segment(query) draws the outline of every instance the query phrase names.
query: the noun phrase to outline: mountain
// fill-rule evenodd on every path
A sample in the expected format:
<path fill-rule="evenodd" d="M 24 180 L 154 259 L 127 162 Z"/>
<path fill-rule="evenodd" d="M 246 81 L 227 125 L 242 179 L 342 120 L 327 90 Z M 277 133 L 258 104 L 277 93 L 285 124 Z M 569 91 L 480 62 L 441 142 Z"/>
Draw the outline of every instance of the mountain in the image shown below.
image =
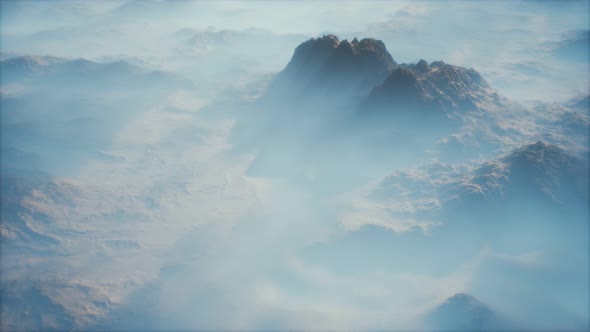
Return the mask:
<path fill-rule="evenodd" d="M 46 56 L 16 56 L 2 59 L 0 62 L 2 84 L 18 80 L 21 78 L 32 74 L 50 66 L 65 61 L 65 59 L 56 57 Z"/>
<path fill-rule="evenodd" d="M 89 158 L 101 158 L 101 152 L 124 126 L 142 113 L 160 106 L 162 101 L 175 93 L 194 88 L 192 82 L 176 74 L 137 66 L 122 61 L 101 63 L 84 59 L 71 59 L 46 56 L 16 56 L 0 61 L 1 94 L 0 107 L 2 111 L 0 125 L 0 152 L 2 159 L 2 168 L 39 169 L 51 173 L 55 171 L 62 172 L 82 164 Z"/>
<path fill-rule="evenodd" d="M 428 113 L 457 120 L 469 118 L 474 111 L 492 113 L 501 109 L 514 107 L 509 100 L 501 95 L 474 69 L 447 64 L 441 60 L 428 64 L 424 59 L 415 64 L 397 64 L 382 41 L 371 38 L 347 40 L 340 41 L 336 35 L 325 35 L 319 38 L 313 38 L 299 45 L 288 64 L 275 78 L 271 83 L 265 97 L 283 104 L 294 101 L 298 104 L 302 100 L 327 101 L 329 105 L 337 103 L 359 106 L 359 111 L 364 117 L 371 113 L 385 113 L 391 116 L 410 117 Z"/>
<path fill-rule="evenodd" d="M 454 107 L 475 105 L 475 99 L 472 92 L 490 87 L 477 72 L 439 62 L 428 65 L 425 60 L 420 60 L 417 64 L 400 67 L 389 75 L 383 84 L 373 90 L 367 101 L 369 108 L 377 103 L 388 103 L 401 106 L 426 106 L 437 107 L 449 110 Z"/>
<path fill-rule="evenodd" d="M 533 110 L 536 117 L 535 124 L 543 129 L 539 132 L 539 139 L 555 144 L 566 146 L 577 156 L 584 159 L 588 159 L 589 155 L 590 131 L 590 95 L 576 97 L 562 102 L 552 103 L 543 103 L 535 106 Z"/>
<path fill-rule="evenodd" d="M 298 46 L 288 64 L 270 83 L 266 92 L 240 120 L 234 132 L 238 144 L 256 146 L 257 159 L 252 166 L 280 172 L 278 158 L 291 168 L 299 160 L 314 160 L 305 164 L 311 166 L 325 160 L 325 151 L 338 152 L 340 160 L 352 160 L 357 168 L 373 168 L 381 163 L 414 164 L 424 157 L 424 150 L 435 150 L 439 157 L 446 161 L 490 154 L 529 134 L 527 124 L 521 120 L 522 108 L 501 95 L 474 69 L 451 65 L 441 61 L 427 62 L 422 60 L 415 64 L 397 64 L 382 41 L 370 38 L 341 41 L 336 35 L 326 35 L 319 38 L 312 38 Z M 270 167 L 263 159 L 266 153 L 274 166 Z M 265 139 L 270 135 L 274 136 L 272 141 Z M 371 166 L 362 160 L 372 160 Z"/>
<path fill-rule="evenodd" d="M 255 150 L 257 157 L 250 170 L 259 169 L 252 174 L 264 174 L 268 171 L 278 174 L 293 173 L 289 169 L 308 159 L 315 159 L 312 149 L 322 146 L 325 137 L 336 138 L 346 130 L 348 115 L 352 113 L 362 98 L 366 97 L 373 87 L 381 83 L 390 72 L 397 65 L 382 42 L 371 38 L 347 40 L 340 40 L 336 35 L 326 35 L 322 37 L 310 39 L 297 46 L 287 66 L 273 78 L 263 96 L 257 100 L 245 112 L 241 112 L 241 118 L 233 132 L 233 137 L 240 147 Z M 344 146 L 344 141 L 340 141 L 339 146 Z"/>
<path fill-rule="evenodd" d="M 527 208 L 569 210 L 584 207 L 588 199 L 588 191 L 589 175 L 587 171 L 588 162 L 574 156 L 559 146 L 539 141 L 532 144 L 525 145 L 505 155 L 482 162 L 457 164 L 433 163 L 419 169 L 398 171 L 382 180 L 369 196 L 372 200 L 385 201 L 392 199 L 400 200 L 427 199 L 434 199 L 438 202 L 437 206 L 442 207 L 440 213 L 453 213 L 457 210 L 468 209 L 476 214 L 483 208 L 496 208 L 508 211 L 507 204 L 522 210 Z"/>
<path fill-rule="evenodd" d="M 508 155 L 488 161 L 471 172 L 469 181 L 458 183 L 454 186 L 448 186 L 439 193 L 440 197 L 450 197 L 439 212 L 441 217 L 448 225 L 455 225 L 444 230 L 448 232 L 468 230 L 473 233 L 472 238 L 480 238 L 491 245 L 518 250 L 571 251 L 587 244 L 588 224 L 588 205 L 590 184 L 588 170 L 588 162 L 573 156 L 563 148 L 542 142 L 538 142 L 521 147 Z M 489 215 L 481 211 L 495 211 Z"/>
<path fill-rule="evenodd" d="M 272 109 L 275 117 L 282 120 L 286 117 L 295 122 L 304 122 L 303 127 L 308 128 L 318 122 L 325 123 L 318 131 L 333 132 L 346 127 L 346 135 L 361 136 L 355 140 L 372 146 L 391 147 L 391 141 L 410 141 L 416 146 L 415 150 L 423 150 L 437 146 L 441 158 L 450 160 L 490 153 L 504 146 L 509 139 L 521 139 L 529 134 L 526 121 L 523 121 L 524 108 L 501 95 L 474 69 L 448 64 L 442 61 L 427 62 L 422 60 L 415 64 L 397 64 L 381 41 L 370 38 L 348 41 L 333 35 L 326 35 L 320 38 L 312 38 L 297 47 L 290 61 L 271 83 L 260 105 L 262 109 Z M 305 121 L 298 116 L 301 112 L 307 112 Z M 274 120 L 270 120 L 270 128 L 275 126 Z M 395 153 L 408 154 L 406 150 Z"/>
<path fill-rule="evenodd" d="M 495 312 L 471 295 L 463 293 L 459 293 L 450 297 L 443 303 L 438 306 L 427 315 L 426 320 L 433 329 L 439 331 L 486 331 L 502 329 L 502 325 Z"/>
<path fill-rule="evenodd" d="M 355 37 L 352 41 L 344 40 L 340 41 L 336 35 L 324 35 L 323 37 L 310 39 L 297 47 L 291 59 L 283 71 L 279 73 L 269 88 L 269 95 L 273 97 L 281 97 L 288 96 L 294 99 L 302 97 L 314 97 L 323 96 L 327 99 L 342 99 L 347 100 L 364 96 L 375 86 L 381 83 L 393 68 L 397 65 L 382 41 L 371 38 L 366 38 L 359 41 Z M 336 93 L 338 97 L 324 94 Z"/>
<path fill-rule="evenodd" d="M 423 59 L 414 64 L 396 64 L 382 42 L 371 38 L 349 42 L 331 34 L 319 38 L 313 38 L 299 45 L 284 70 L 275 77 L 249 117 L 237 126 L 236 133 L 245 133 L 254 139 L 240 137 L 240 142 L 255 141 L 259 149 L 256 166 L 267 152 L 274 163 L 278 154 L 285 154 L 285 158 L 314 160 L 310 165 L 320 160 L 327 150 L 338 151 L 338 147 L 345 144 L 351 148 L 341 152 L 340 159 L 354 160 L 358 168 L 367 167 L 359 159 L 369 158 L 376 164 L 393 160 L 409 165 L 419 162 L 425 150 L 433 151 L 442 162 L 456 162 L 467 159 L 486 158 L 530 142 L 539 140 L 570 147 L 574 141 L 578 156 L 587 142 L 588 114 L 578 109 L 587 105 L 587 99 L 579 99 L 562 112 L 545 112 L 540 116 L 503 96 L 476 70 L 438 61 L 428 62 Z M 363 146 L 382 153 L 366 157 Z M 260 133 L 270 134 L 277 139 L 270 142 L 260 137 Z M 299 143 L 296 151 L 289 150 L 296 136 Z M 281 152 L 273 148 L 278 140 L 283 142 Z M 294 161 L 287 161 L 286 165 L 294 165 Z"/>
<path fill-rule="evenodd" d="M 363 207 L 355 215 L 361 214 L 368 209 L 375 215 L 384 215 L 383 220 L 372 221 L 371 224 L 387 224 L 392 219 L 438 222 L 440 226 L 435 227 L 433 232 L 441 237 L 455 238 L 461 234 L 467 237 L 460 245 L 477 247 L 483 243 L 513 250 L 573 250 L 587 241 L 589 187 L 588 161 L 573 156 L 563 148 L 542 142 L 537 142 L 522 147 L 502 156 L 483 162 L 451 164 L 435 163 L 419 169 L 398 171 L 382 180 L 367 196 L 366 200 L 356 204 Z"/>
<path fill-rule="evenodd" d="M 288 64 L 277 76 L 269 87 L 268 95 L 297 98 L 327 94 L 326 98 L 362 101 L 361 111 L 366 112 L 376 109 L 383 109 L 387 110 L 414 107 L 428 108 L 439 111 L 444 110 L 448 116 L 455 117 L 472 110 L 492 111 L 508 103 L 507 99 L 501 95 L 474 69 L 451 65 L 439 60 L 428 64 L 424 59 L 415 64 L 397 64 L 382 41 L 371 38 L 347 40 L 340 41 L 336 35 L 325 35 L 319 38 L 313 38 L 299 45 Z M 337 97 L 328 95 L 336 92 Z"/>
<path fill-rule="evenodd" d="M 424 60 L 420 60 L 418 63 L 409 65 L 403 64 L 389 75 L 382 84 L 374 88 L 371 93 L 360 107 L 360 112 L 364 114 L 377 112 L 398 119 L 414 120 L 423 117 L 434 117 L 440 120 L 445 118 L 460 119 L 465 118 L 469 112 L 479 111 L 490 112 L 507 104 L 508 100 L 502 96 L 475 70 L 447 64 L 441 61 L 436 61 L 429 64 Z"/>
<path fill-rule="evenodd" d="M 525 118 L 526 108 L 504 97 L 485 80 L 475 69 L 452 65 L 441 61 L 427 63 L 424 59 L 415 64 L 402 64 L 390 73 L 383 83 L 376 87 L 359 104 L 354 112 L 353 121 L 363 132 L 372 137 L 370 141 L 372 146 L 393 146 L 391 142 L 406 142 L 411 151 L 434 151 L 438 159 L 445 162 L 451 162 L 491 155 L 507 145 L 515 142 L 531 140 L 530 119 Z"/>
<path fill-rule="evenodd" d="M 533 144 L 527 145 L 511 153 L 504 157 L 486 162 L 473 173 L 473 178 L 466 184 L 460 187 L 462 191 L 460 197 L 471 204 L 475 201 L 490 203 L 502 201 L 510 202 L 527 200 L 533 204 L 541 203 L 564 206 L 578 206 L 588 201 L 588 179 L 587 164 L 582 160 L 571 155 L 558 146 L 539 141 Z"/>
<path fill-rule="evenodd" d="M 179 88 L 192 88 L 192 82 L 178 75 L 166 71 L 152 70 L 134 65 L 126 61 L 104 62 L 97 62 L 84 59 L 75 59 L 47 56 L 35 56 L 25 55 L 5 59 L 0 62 L 1 73 L 0 77 L 2 85 L 13 83 L 23 84 L 29 86 L 49 88 L 58 88 L 63 85 L 68 85 L 68 89 L 92 89 L 101 88 L 111 90 L 113 85 L 127 87 L 132 89 L 140 83 L 145 87 L 157 90 L 165 86 L 173 86 Z"/>

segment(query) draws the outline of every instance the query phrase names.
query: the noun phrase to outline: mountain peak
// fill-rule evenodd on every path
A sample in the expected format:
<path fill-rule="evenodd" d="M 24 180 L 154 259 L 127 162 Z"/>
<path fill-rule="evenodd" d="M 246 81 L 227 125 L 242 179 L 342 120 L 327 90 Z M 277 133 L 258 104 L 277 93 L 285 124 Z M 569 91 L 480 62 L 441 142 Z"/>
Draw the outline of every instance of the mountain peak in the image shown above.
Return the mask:
<path fill-rule="evenodd" d="M 556 145 L 546 143 L 542 141 L 538 141 L 534 143 L 527 145 L 506 156 L 503 161 L 514 163 L 512 164 L 523 164 L 525 168 L 535 167 L 535 165 L 543 165 L 552 164 L 561 167 L 563 167 L 574 158 L 569 156 L 565 150 Z"/>
<path fill-rule="evenodd" d="M 329 34 L 318 38 L 312 38 L 299 45 L 296 49 L 290 61 L 282 72 L 277 77 L 269 90 L 273 93 L 279 93 L 282 97 L 286 94 L 299 97 L 304 94 L 308 96 L 312 95 L 316 96 L 324 95 L 328 92 L 335 92 L 356 98 L 368 95 L 372 88 L 380 84 L 397 65 L 382 41 L 371 38 L 364 38 L 359 41 L 356 37 L 352 41 L 340 40 L 337 36 Z"/>
<path fill-rule="evenodd" d="M 365 52 L 374 53 L 384 58 L 387 61 L 392 63 L 390 64 L 395 64 L 395 62 L 386 48 L 385 44 L 381 40 L 377 40 L 373 38 L 364 38 L 359 41 L 354 37 L 352 44 L 358 53 Z"/>
<path fill-rule="evenodd" d="M 430 322 L 434 325 L 437 330 L 455 330 L 460 331 L 465 330 L 474 331 L 487 330 L 494 325 L 496 319 L 493 311 L 484 304 L 471 295 L 464 293 L 459 293 L 450 297 L 443 303 L 437 307 L 430 313 L 429 318 Z"/>
<path fill-rule="evenodd" d="M 429 68 L 429 66 L 427 62 L 423 59 L 422 59 L 416 64 L 416 68 L 422 72 L 424 72 L 428 70 Z"/>
<path fill-rule="evenodd" d="M 375 54 L 377 58 L 381 58 L 385 61 L 390 62 L 391 65 L 395 65 L 395 62 L 387 50 L 385 44 L 380 40 L 372 38 L 364 38 L 359 41 L 356 37 L 350 42 L 346 39 L 341 41 L 337 35 L 329 34 L 318 38 L 312 38 L 301 44 L 295 50 L 294 58 L 301 53 L 308 51 L 312 49 L 318 50 L 322 49 L 326 50 L 333 49 L 339 49 L 340 51 L 349 52 L 355 54 L 360 54 L 364 53 Z"/>
<path fill-rule="evenodd" d="M 381 108 L 385 107 L 395 109 L 395 113 L 402 113 L 413 112 L 424 113 L 420 110 L 430 110 L 437 106 L 438 102 L 432 92 L 436 92 L 428 82 L 418 78 L 420 74 L 408 67 L 401 66 L 390 73 L 383 83 L 372 91 L 363 107 L 368 109 Z"/>
<path fill-rule="evenodd" d="M 396 63 L 391 55 L 387 50 L 383 42 L 372 38 L 365 38 L 359 41 L 355 37 L 351 43 L 345 39 L 340 42 L 336 48 L 327 65 L 337 67 L 336 69 L 340 71 L 344 70 L 343 66 L 349 66 L 362 67 L 360 74 L 377 71 L 385 73 L 395 67 Z"/>
<path fill-rule="evenodd" d="M 423 114 L 430 121 L 447 121 L 450 117 L 455 119 L 468 112 L 493 110 L 506 101 L 475 70 L 451 65 L 441 61 L 428 62 L 422 59 L 415 64 L 397 64 L 382 41 L 372 38 L 341 40 L 336 35 L 328 34 L 321 37 L 309 39 L 298 46 L 284 70 L 279 73 L 269 87 L 267 95 L 270 99 L 278 99 L 291 98 L 298 101 L 317 103 L 319 99 L 328 103 L 343 106 L 353 103 L 360 104 L 363 109 L 378 110 L 372 114 L 378 114 L 384 111 L 391 116 L 398 110 L 405 112 L 420 109 L 417 113 Z M 330 98 L 332 92 L 349 98 Z M 401 116 L 406 118 L 408 113 Z"/>
<path fill-rule="evenodd" d="M 330 34 L 317 38 L 312 38 L 304 42 L 295 48 L 295 52 L 293 56 L 294 59 L 298 57 L 305 56 L 310 52 L 329 51 L 330 49 L 334 49 L 338 47 L 340 43 L 339 38 L 335 35 Z"/>
<path fill-rule="evenodd" d="M 580 201 L 586 201 L 588 194 L 587 186 L 588 182 L 587 166 L 582 160 L 570 155 L 567 151 L 556 145 L 546 143 L 541 141 L 526 145 L 503 157 L 487 162 L 475 171 L 474 176 L 466 190 L 467 197 L 478 199 L 485 197 L 488 202 L 492 198 L 502 202 L 507 199 L 513 203 L 521 199 L 529 199 L 534 198 L 537 202 L 544 201 L 548 203 L 573 204 Z M 472 199 L 469 204 L 473 204 Z"/>

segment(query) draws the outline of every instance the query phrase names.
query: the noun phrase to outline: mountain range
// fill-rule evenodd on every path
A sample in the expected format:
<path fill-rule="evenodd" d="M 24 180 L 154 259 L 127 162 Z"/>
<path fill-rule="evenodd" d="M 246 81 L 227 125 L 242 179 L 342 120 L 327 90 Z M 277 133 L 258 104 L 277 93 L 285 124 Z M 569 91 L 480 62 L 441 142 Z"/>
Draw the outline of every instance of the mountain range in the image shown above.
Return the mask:
<path fill-rule="evenodd" d="M 332 97 L 332 93 L 337 93 L 340 99 L 359 103 L 362 109 L 375 107 L 394 108 L 404 106 L 421 106 L 440 109 L 450 112 L 460 109 L 475 109 L 489 110 L 497 104 L 506 101 L 477 71 L 447 64 L 442 61 L 435 61 L 429 64 L 424 59 L 415 64 L 398 64 L 393 58 L 382 41 L 371 38 L 343 40 L 334 35 L 324 35 L 323 37 L 310 39 L 297 47 L 290 61 L 270 85 L 268 93 L 271 97 L 278 93 L 281 97 L 302 98 L 320 95 L 327 99 Z"/>
<path fill-rule="evenodd" d="M 158 258 L 203 270 L 193 251 L 215 252 L 210 261 L 223 261 L 225 252 L 201 243 L 195 248 L 193 231 L 206 238 L 206 227 L 196 227 L 195 218 L 220 225 L 225 219 L 251 218 L 235 202 L 254 207 L 273 205 L 261 226 L 256 224 L 258 216 L 231 231 L 238 235 L 227 240 L 229 257 L 240 263 L 222 270 L 212 298 L 219 299 L 225 277 L 240 288 L 263 294 L 271 307 L 292 289 L 269 277 L 270 288 L 259 291 L 258 284 L 234 282 L 232 269 L 241 270 L 241 257 L 257 257 L 258 251 L 238 250 L 250 244 L 250 223 L 259 226 L 264 236 L 274 239 L 274 226 L 292 237 L 290 219 L 307 238 L 307 217 L 346 226 L 321 241 L 289 250 L 289 262 L 303 268 L 311 267 L 339 292 L 349 283 L 333 283 L 327 277 L 364 280 L 388 279 L 401 271 L 419 282 L 440 278 L 444 287 L 460 281 L 453 275 L 484 246 L 501 251 L 504 260 L 533 269 L 546 252 L 577 263 L 587 246 L 589 186 L 588 161 L 589 100 L 587 96 L 557 104 L 541 104 L 531 110 L 502 96 L 477 70 L 437 61 L 406 64 L 396 62 L 383 42 L 372 38 L 343 40 L 331 34 L 300 43 L 284 69 L 273 77 L 261 98 L 245 101 L 230 113 L 208 113 L 197 118 L 185 111 L 161 112 L 162 104 L 196 86 L 180 75 L 134 65 L 125 61 L 104 62 L 46 56 L 3 54 L 0 61 L 2 102 L 1 147 L 2 160 L 1 191 L 3 267 L 18 266 L 25 272 L 32 266 L 59 276 L 71 261 L 70 273 L 91 266 L 91 273 L 63 277 L 68 280 L 23 281 L 14 268 L 8 275 L 13 281 L 2 286 L 3 329 L 11 329 L 22 319 L 22 329 L 84 329 L 111 311 L 111 305 L 124 299 L 124 292 L 144 282 L 130 266 L 129 281 L 116 274 L 127 261 L 147 256 L 144 269 L 156 272 L 145 279 L 158 284 Z M 423 316 L 431 330 L 476 331 L 506 329 L 508 325 L 497 311 L 469 294 L 459 292 Z M 225 31 L 183 29 L 174 34 L 190 53 L 202 47 L 248 47 L 250 37 L 273 39 L 263 30 Z M 376 290 L 358 296 L 382 309 L 386 300 Z M 69 173 L 92 160 L 83 178 L 62 178 L 51 171 Z M 159 294 L 147 293 L 153 303 L 139 296 L 138 305 L 157 313 Z M 85 286 L 83 278 L 104 281 L 104 294 Z M 126 130 L 131 133 L 117 154 L 107 152 Z M 147 239 L 172 250 L 150 252 L 141 240 Z M 120 9 L 123 16 L 132 14 L 135 6 L 152 6 L 139 0 Z M 194 132 L 220 118 L 223 124 L 199 136 Z M 277 261 L 259 263 L 263 270 L 284 259 L 281 250 L 277 250 Z M 185 298 L 209 293 L 211 284 L 205 284 L 203 293 L 186 291 Z M 173 297 L 171 312 L 184 303 Z M 396 292 L 398 285 L 386 280 L 387 289 Z M 227 105 L 212 103 L 211 109 L 218 111 Z M 272 187 L 278 183 L 288 189 L 284 193 Z M 249 188 L 231 193 L 232 185 Z M 232 142 L 225 141 L 230 131 L 235 136 Z M 154 116 L 135 119 L 147 111 Z M 167 239 L 163 229 L 175 231 Z M 219 68 L 205 63 L 213 73 Z M 283 181 L 271 181 L 276 173 Z M 178 296 L 174 282 L 169 288 Z M 429 288 L 421 296 L 432 296 Z M 252 52 L 271 53 L 261 48 Z"/>
<path fill-rule="evenodd" d="M 313 38 L 299 45 L 285 68 L 274 77 L 264 95 L 250 105 L 242 122 L 238 122 L 235 131 L 237 146 L 253 146 L 258 153 L 254 169 L 268 168 L 268 156 L 276 156 L 290 149 L 291 142 L 298 141 L 299 150 L 287 153 L 314 162 L 324 159 L 326 150 L 337 151 L 339 146 L 348 146 L 351 151 L 342 152 L 352 156 L 340 156 L 344 160 L 369 158 L 364 151 L 381 151 L 371 157 L 372 163 L 391 162 L 393 157 L 404 164 L 417 163 L 426 151 L 435 151 L 441 160 L 450 161 L 492 155 L 504 149 L 513 149 L 535 139 L 541 139 L 542 125 L 535 124 L 527 109 L 503 96 L 475 70 L 438 61 L 421 60 L 415 64 L 399 64 L 394 59 L 383 42 L 372 38 L 341 40 L 336 35 L 325 35 L 318 38 Z M 276 150 L 277 142 L 282 142 L 280 152 Z M 265 139 L 269 135 L 274 137 L 272 143 Z"/>

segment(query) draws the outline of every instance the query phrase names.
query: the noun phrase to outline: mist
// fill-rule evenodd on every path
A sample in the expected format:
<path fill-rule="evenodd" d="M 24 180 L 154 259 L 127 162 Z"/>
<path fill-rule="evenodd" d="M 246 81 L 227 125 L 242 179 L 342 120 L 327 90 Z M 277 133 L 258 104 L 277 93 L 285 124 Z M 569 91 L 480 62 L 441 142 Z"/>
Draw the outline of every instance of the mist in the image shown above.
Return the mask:
<path fill-rule="evenodd" d="M 442 331 L 586 330 L 590 329 L 589 249 L 590 64 L 588 60 L 590 4 L 584 1 L 450 2 L 360 1 L 284 2 L 253 1 L 6 1 L 0 2 L 0 171 L 1 203 L 0 318 L 2 330 L 85 330 L 106 331 L 193 330 L 341 330 Z"/>

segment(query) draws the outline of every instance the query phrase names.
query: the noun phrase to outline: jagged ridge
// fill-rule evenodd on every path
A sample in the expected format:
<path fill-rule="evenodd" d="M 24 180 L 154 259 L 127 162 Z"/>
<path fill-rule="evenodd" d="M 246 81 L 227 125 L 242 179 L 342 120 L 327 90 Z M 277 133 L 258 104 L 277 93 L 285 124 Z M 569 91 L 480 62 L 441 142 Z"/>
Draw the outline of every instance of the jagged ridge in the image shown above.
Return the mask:
<path fill-rule="evenodd" d="M 292 58 L 283 71 L 279 74 L 269 89 L 271 94 L 298 96 L 303 94 L 314 95 L 337 92 L 341 95 L 347 97 L 366 96 L 373 87 L 381 83 L 397 64 L 386 48 L 383 42 L 372 38 L 366 38 L 359 41 L 356 37 L 350 42 L 346 40 L 340 41 L 336 35 L 326 35 L 320 38 L 313 38 L 303 43 L 296 48 Z"/>
<path fill-rule="evenodd" d="M 407 65 L 403 64 L 398 69 L 393 71 L 381 85 L 375 88 L 367 99 L 363 108 L 369 110 L 377 108 L 382 109 L 398 109 L 410 106 L 441 110 L 451 113 L 458 110 L 487 109 L 503 99 L 487 82 L 477 71 L 447 64 L 441 61 L 433 62 L 429 65 L 425 60 L 420 60 L 417 64 Z"/>

